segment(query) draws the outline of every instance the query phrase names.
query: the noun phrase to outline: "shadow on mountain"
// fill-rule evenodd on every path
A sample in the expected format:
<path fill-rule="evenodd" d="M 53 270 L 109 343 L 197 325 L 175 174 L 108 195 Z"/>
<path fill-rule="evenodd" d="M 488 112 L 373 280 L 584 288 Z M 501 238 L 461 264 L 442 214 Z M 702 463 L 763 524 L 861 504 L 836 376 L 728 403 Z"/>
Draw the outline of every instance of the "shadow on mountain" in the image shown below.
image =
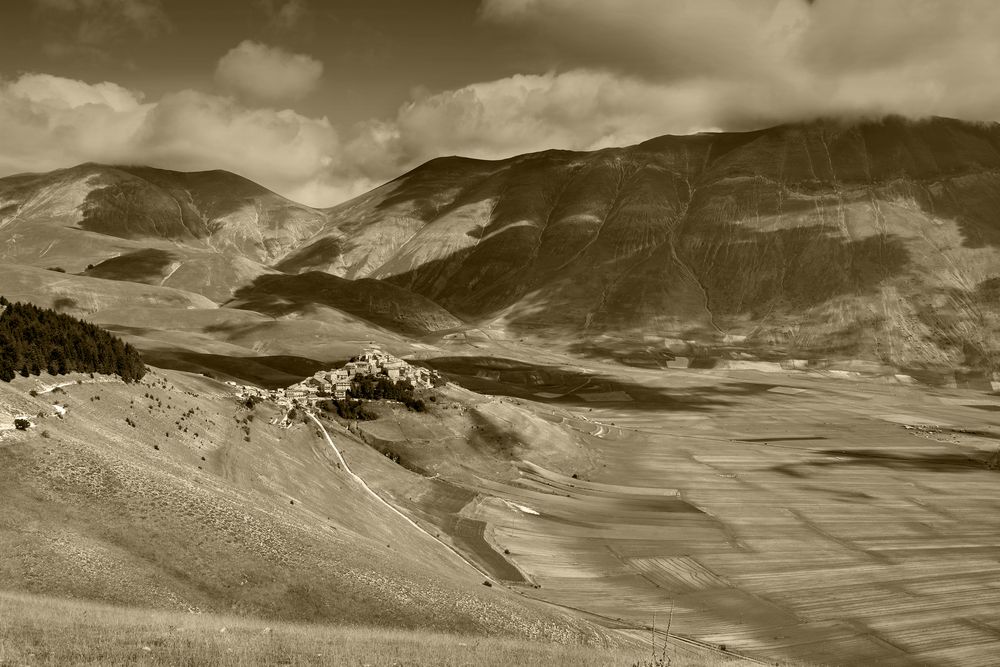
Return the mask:
<path fill-rule="evenodd" d="M 387 211 L 405 205 L 415 217 L 425 222 L 429 222 L 463 203 L 469 203 L 469 193 L 477 189 L 480 184 L 494 174 L 504 169 L 506 163 L 453 156 L 433 159 L 397 179 L 399 186 L 376 205 L 376 210 Z"/>
<path fill-rule="evenodd" d="M 308 270 L 314 270 L 318 267 L 329 265 L 341 255 L 343 249 L 342 240 L 338 237 L 325 237 L 289 255 L 273 266 L 275 269 L 287 273 L 296 273 Z"/>
<path fill-rule="evenodd" d="M 612 404 L 642 411 L 672 410 L 700 412 L 725 407 L 739 398 L 762 393 L 776 385 L 748 382 L 723 383 L 672 390 L 642 385 L 599 374 L 587 373 L 558 366 L 549 366 L 500 357 L 457 356 L 432 358 L 412 362 L 438 371 L 448 379 L 468 389 L 479 393 L 515 397 L 539 402 L 579 406 L 605 407 Z"/>
<path fill-rule="evenodd" d="M 708 306 L 715 315 L 762 317 L 774 309 L 796 312 L 819 305 L 839 296 L 872 294 L 885 279 L 902 273 L 910 262 L 910 256 L 902 241 L 894 236 L 880 234 L 849 241 L 829 227 L 814 226 L 763 232 L 742 230 L 738 225 L 723 225 L 709 235 L 702 233 L 687 239 L 680 251 L 708 294 Z"/>
<path fill-rule="evenodd" d="M 170 239 L 184 239 L 201 238 L 209 234 L 209 230 L 189 200 L 177 199 L 166 192 L 138 178 L 133 178 L 91 190 L 82 204 L 82 216 L 79 225 L 82 229 L 121 238 L 135 238 L 150 237 Z"/>
<path fill-rule="evenodd" d="M 174 260 L 174 256 L 170 253 L 161 249 L 149 248 L 128 253 L 108 259 L 86 270 L 83 274 L 88 277 L 153 284 L 159 284 L 170 265 Z"/>
<path fill-rule="evenodd" d="M 250 357 L 241 357 L 177 350 L 142 350 L 142 357 L 149 365 L 180 371 L 196 373 L 223 380 L 232 379 L 270 389 L 285 387 L 296 383 L 320 370 L 331 368 L 331 364 L 304 357 L 281 355 Z"/>
<path fill-rule="evenodd" d="M 317 271 L 293 275 L 261 275 L 248 285 L 238 289 L 226 307 L 254 311 L 274 317 L 281 317 L 300 314 L 311 306 L 317 305 L 334 308 L 390 330 L 410 335 L 423 335 L 461 326 L 462 322 L 432 301 L 395 285 L 372 279 L 350 280 Z"/>
<path fill-rule="evenodd" d="M 900 238 L 883 234 L 849 241 L 823 225 L 756 233 L 728 224 L 693 229 L 688 237 L 664 243 L 641 258 L 613 261 L 580 255 L 555 276 L 527 262 L 534 255 L 526 246 L 531 227 L 524 226 L 490 236 L 475 247 L 465 249 L 385 280 L 437 301 L 448 310 L 470 320 L 487 319 L 508 308 L 505 324 L 513 336 L 540 334 L 580 346 L 577 352 L 599 358 L 612 358 L 633 365 L 654 367 L 669 359 L 671 355 L 634 343 L 594 341 L 601 334 L 655 331 L 668 337 L 690 337 L 700 343 L 717 343 L 718 334 L 708 326 L 710 312 L 718 325 L 742 327 L 749 321 L 781 316 L 800 317 L 804 311 L 842 297 L 865 297 L 874 294 L 884 280 L 904 273 L 911 262 L 909 253 Z M 848 353 L 859 348 L 860 341 L 837 337 L 822 341 L 822 354 L 843 346 Z M 859 321 L 845 320 L 839 327 L 849 335 L 859 333 Z"/>
<path fill-rule="evenodd" d="M 772 470 L 793 477 L 808 477 L 808 471 L 826 468 L 877 467 L 896 471 L 945 472 L 980 472 L 988 469 L 988 461 L 956 453 L 947 453 L 907 456 L 875 450 L 823 450 L 816 453 L 824 457 L 822 460 L 776 466 Z"/>

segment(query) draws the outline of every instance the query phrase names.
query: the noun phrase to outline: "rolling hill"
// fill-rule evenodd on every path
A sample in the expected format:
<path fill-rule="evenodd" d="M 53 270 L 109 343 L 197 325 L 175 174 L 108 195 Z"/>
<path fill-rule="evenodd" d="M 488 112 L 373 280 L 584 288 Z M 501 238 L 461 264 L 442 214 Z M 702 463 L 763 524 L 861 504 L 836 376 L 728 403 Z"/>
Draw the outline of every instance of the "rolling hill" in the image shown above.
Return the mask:
<path fill-rule="evenodd" d="M 0 471 L 5 509 L 0 524 L 0 580 L 6 590 L 191 612 L 209 611 L 298 622 L 358 624 L 576 642 L 604 642 L 601 630 L 502 588 L 482 586 L 482 576 L 446 549 L 379 504 L 348 477 L 312 422 L 300 419 L 288 429 L 277 423 L 278 407 L 266 404 L 248 410 L 224 384 L 184 373 L 154 370 L 139 383 L 126 384 L 108 377 L 73 376 L 48 394 L 45 378 L 18 378 L 0 387 Z M 338 445 L 348 450 L 352 465 L 373 465 L 387 475 L 402 473 L 389 459 L 337 431 Z M 31 414 L 36 427 L 26 432 L 5 429 L 12 414 Z"/>

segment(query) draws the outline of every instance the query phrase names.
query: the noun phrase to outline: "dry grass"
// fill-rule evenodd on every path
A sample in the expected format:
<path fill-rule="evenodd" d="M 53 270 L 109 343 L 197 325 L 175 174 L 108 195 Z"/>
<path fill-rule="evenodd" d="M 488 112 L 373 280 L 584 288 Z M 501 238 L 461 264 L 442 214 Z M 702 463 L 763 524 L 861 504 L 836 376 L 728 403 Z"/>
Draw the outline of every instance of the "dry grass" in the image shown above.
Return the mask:
<path fill-rule="evenodd" d="M 561 665 L 578 667 L 632 664 L 637 656 L 628 652 L 475 636 L 359 627 L 285 623 L 211 614 L 188 614 L 112 606 L 13 593 L 0 593 L 0 665 L 227 665 L 462 665 Z"/>

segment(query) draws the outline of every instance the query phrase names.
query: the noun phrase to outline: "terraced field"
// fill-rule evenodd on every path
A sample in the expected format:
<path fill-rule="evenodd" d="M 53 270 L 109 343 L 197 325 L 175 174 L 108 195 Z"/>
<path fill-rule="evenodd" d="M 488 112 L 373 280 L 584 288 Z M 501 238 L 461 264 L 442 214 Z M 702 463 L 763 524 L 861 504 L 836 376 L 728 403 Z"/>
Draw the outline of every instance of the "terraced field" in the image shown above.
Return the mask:
<path fill-rule="evenodd" d="M 486 522 L 485 537 L 530 581 L 523 593 L 636 627 L 672 615 L 672 631 L 752 656 L 812 664 L 903 664 L 990 665 L 1000 652 L 1000 487 L 996 468 L 1000 439 L 998 399 L 982 392 L 921 388 L 793 373 L 646 371 L 593 363 L 585 370 L 613 389 L 602 402 L 552 389 L 550 405 L 512 399 L 536 416 L 573 433 L 586 452 L 576 476 L 565 466 L 532 464 L 529 452 L 513 476 L 484 475 L 465 485 L 479 496 L 461 507 L 462 517 Z"/>

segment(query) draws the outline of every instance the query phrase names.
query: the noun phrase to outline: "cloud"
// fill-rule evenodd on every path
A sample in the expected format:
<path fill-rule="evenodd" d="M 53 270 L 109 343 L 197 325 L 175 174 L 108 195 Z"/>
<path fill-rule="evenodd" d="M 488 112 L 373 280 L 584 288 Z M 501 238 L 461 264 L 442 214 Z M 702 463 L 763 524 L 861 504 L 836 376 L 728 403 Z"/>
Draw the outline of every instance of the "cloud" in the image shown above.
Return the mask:
<path fill-rule="evenodd" d="M 172 25 L 159 0 L 35 0 L 35 5 L 45 16 L 52 33 L 43 46 L 44 51 L 51 56 L 59 57 L 84 55 L 102 59 L 109 57 L 108 46 L 137 33 L 145 38 L 151 38 L 172 29 Z"/>
<path fill-rule="evenodd" d="M 943 0 L 815 0 L 587 0 L 485 0 L 480 7 L 482 20 L 541 40 L 552 48 L 551 70 L 471 83 L 448 90 L 416 92 L 389 117 L 368 119 L 351 128 L 333 128 L 327 120 L 255 105 L 298 99 L 315 88 L 323 70 L 319 61 L 246 40 L 219 60 L 216 76 L 220 85 L 238 95 L 234 98 L 185 90 L 151 100 L 113 83 L 88 83 L 33 73 L 0 85 L 0 172 L 50 169 L 84 161 L 131 162 L 176 169 L 228 168 L 305 203 L 329 205 L 392 178 L 426 160 L 449 153 L 492 159 L 552 148 L 584 150 L 636 143 L 655 136 L 710 130 L 744 130 L 824 116 L 941 115 L 976 120 L 1000 120 L 1000 89 L 987 78 L 1000 66 L 1000 3 L 978 0 L 956 3 Z M 44 0 L 74 6 L 107 0 Z M 277 12 L 296 0 L 266 4 Z"/>
<path fill-rule="evenodd" d="M 6 91 L 13 97 L 52 109 L 72 110 L 88 105 L 104 106 L 115 112 L 130 112 L 140 107 L 141 95 L 111 82 L 92 84 L 45 74 L 24 75 L 9 85 Z"/>
<path fill-rule="evenodd" d="M 310 11 L 306 0 L 259 0 L 259 4 L 267 16 L 270 27 L 282 31 L 291 31 L 301 26 L 309 15 Z"/>
<path fill-rule="evenodd" d="M 474 84 L 452 91 L 421 97 L 401 106 L 394 120 L 367 123 L 348 147 L 353 162 L 359 163 L 365 154 L 379 154 L 403 167 L 443 154 L 457 154 L 492 159 L 553 147 L 583 150 L 637 142 L 662 133 L 665 128 L 684 133 L 706 128 L 701 118 L 709 100 L 703 99 L 697 86 L 670 88 L 650 85 L 640 80 L 582 69 L 559 74 L 517 75 L 496 81 Z M 672 110 L 673 120 L 665 119 L 665 109 Z"/>
<path fill-rule="evenodd" d="M 354 193 L 355 178 L 339 163 L 339 136 L 325 118 L 310 118 L 289 110 L 248 108 L 229 98 L 189 90 L 169 94 L 156 101 L 146 101 L 141 94 L 108 82 L 94 84 L 42 74 L 26 74 L 13 81 L 0 81 L 0 175 L 26 171 L 46 171 L 87 161 L 149 165 L 180 170 L 229 169 L 286 195 L 310 197 L 303 203 L 328 204 L 334 199 Z"/>
<path fill-rule="evenodd" d="M 538 35 L 554 47 L 562 61 L 570 60 L 576 66 L 608 67 L 634 74 L 653 75 L 661 79 L 680 79 L 693 73 L 702 76 L 718 74 L 737 76 L 746 71 L 768 66 L 784 45 L 780 29 L 783 17 L 805 14 L 805 4 L 799 0 L 676 0 L 668 3 L 661 0 L 589 0 L 585 4 L 567 0 L 483 0 L 480 11 L 485 21 L 509 25 Z"/>
<path fill-rule="evenodd" d="M 483 20 L 535 35 L 550 45 L 563 67 L 613 72 L 654 86 L 697 87 L 702 98 L 733 106 L 707 108 L 704 122 L 730 128 L 750 123 L 798 119 L 811 115 L 889 112 L 912 116 L 939 114 L 978 119 L 1000 118 L 1000 99 L 983 75 L 1000 67 L 1000 4 L 989 0 L 969 0 L 958 4 L 944 0 L 817 0 L 679 0 L 667 4 L 658 0 L 591 0 L 584 4 L 563 0 L 484 0 L 479 10 Z M 742 115 L 736 96 L 748 93 L 752 101 Z M 675 115 L 672 109 L 659 109 L 668 125 Z"/>
<path fill-rule="evenodd" d="M 322 63 L 306 55 L 289 53 L 279 48 L 245 40 L 225 54 L 218 62 L 215 73 L 216 81 L 226 89 L 251 99 L 265 101 L 295 100 L 306 96 L 316 88 L 323 71 Z"/>

